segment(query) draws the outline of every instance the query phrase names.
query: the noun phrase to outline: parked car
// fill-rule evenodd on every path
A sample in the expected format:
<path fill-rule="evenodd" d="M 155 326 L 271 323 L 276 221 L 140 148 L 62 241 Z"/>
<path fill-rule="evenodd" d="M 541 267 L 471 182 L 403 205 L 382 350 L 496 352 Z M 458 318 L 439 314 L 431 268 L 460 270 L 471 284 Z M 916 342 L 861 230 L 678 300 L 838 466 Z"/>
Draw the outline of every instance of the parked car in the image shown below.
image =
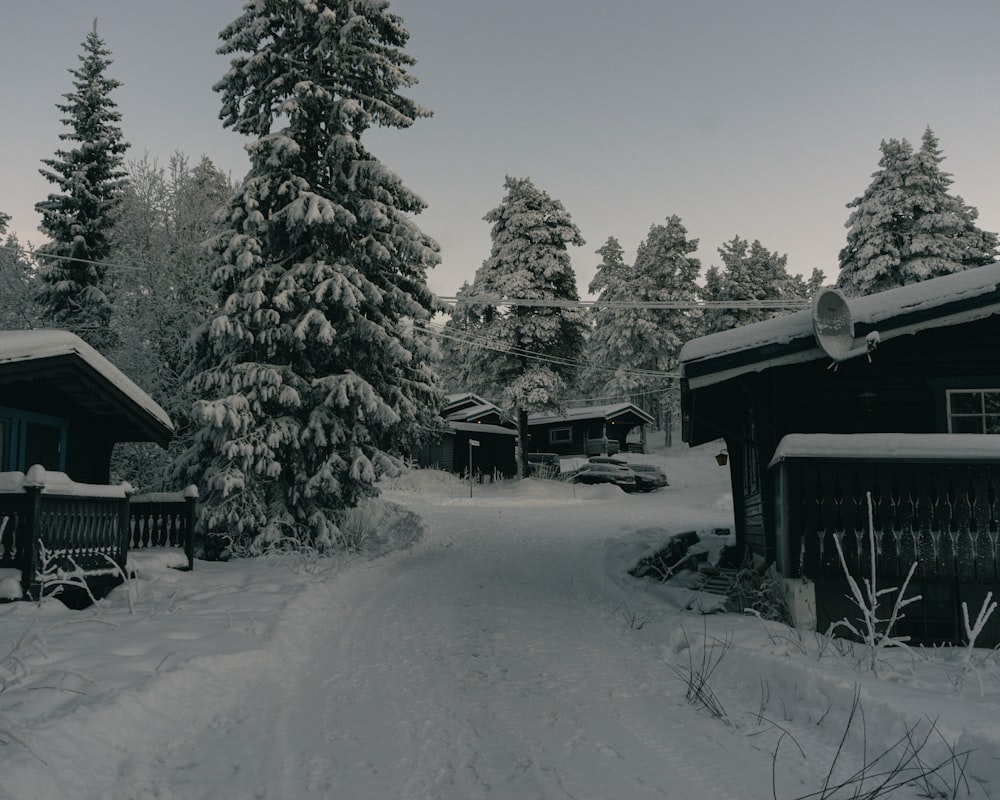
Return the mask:
<path fill-rule="evenodd" d="M 610 463 L 588 462 L 576 469 L 562 474 L 563 479 L 576 483 L 591 484 L 607 483 L 617 485 L 625 491 L 637 491 L 637 485 L 636 474 L 626 466 Z"/>
<path fill-rule="evenodd" d="M 589 459 L 589 463 L 618 465 L 627 467 L 635 473 L 637 491 L 651 491 L 669 485 L 666 475 L 659 467 L 649 464 L 641 464 L 631 463 L 621 459 L 608 456 L 594 456 Z"/>
<path fill-rule="evenodd" d="M 638 487 L 640 491 L 653 491 L 663 487 L 669 485 L 668 479 L 663 470 L 654 465 L 648 464 L 633 464 L 631 463 L 627 466 L 635 473 Z"/>

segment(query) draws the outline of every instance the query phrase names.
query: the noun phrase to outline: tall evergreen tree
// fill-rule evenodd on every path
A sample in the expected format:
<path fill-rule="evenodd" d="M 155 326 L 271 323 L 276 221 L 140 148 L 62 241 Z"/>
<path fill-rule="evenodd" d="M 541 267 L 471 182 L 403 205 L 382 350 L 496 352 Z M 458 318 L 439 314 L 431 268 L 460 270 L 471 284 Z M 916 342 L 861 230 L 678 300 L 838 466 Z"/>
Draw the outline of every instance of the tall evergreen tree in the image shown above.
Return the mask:
<path fill-rule="evenodd" d="M 200 429 L 178 468 L 203 489 L 201 523 L 207 534 L 232 538 L 238 550 L 255 551 L 288 538 L 325 547 L 337 544 L 339 511 L 377 493 L 379 475 L 395 471 L 422 429 L 432 424 L 442 400 L 436 377 L 428 364 L 431 347 L 419 329 L 438 305 L 426 286 L 426 270 L 438 262 L 437 246 L 408 218 L 425 204 L 365 148 L 361 137 L 372 125 L 405 128 L 430 112 L 399 93 L 417 81 L 407 70 L 415 61 L 403 51 L 409 35 L 386 1 L 316 0 L 309 2 L 257 0 L 223 31 L 220 52 L 232 55 L 230 72 L 214 87 L 222 95 L 224 124 L 249 137 L 250 171 L 227 208 L 225 233 L 217 238 L 210 280 L 220 308 L 194 333 L 190 371 Z"/>
<path fill-rule="evenodd" d="M 582 309 L 566 306 L 527 305 L 505 306 L 500 303 L 481 312 L 480 339 L 489 349 L 479 348 L 469 356 L 480 364 L 471 371 L 480 383 L 469 388 L 500 398 L 501 404 L 517 418 L 521 474 L 527 476 L 527 417 L 530 412 L 562 409 L 566 385 L 574 380 L 583 346 L 586 322 Z M 486 214 L 486 221 L 493 223 L 491 255 L 476 272 L 472 296 L 504 297 L 542 301 L 579 301 L 579 297 L 567 245 L 583 245 L 583 238 L 562 204 L 534 186 L 530 179 L 505 178 L 506 194 L 500 205 Z"/>
<path fill-rule="evenodd" d="M 588 287 L 590 294 L 598 294 L 598 305 L 592 315 L 590 332 L 585 347 L 585 366 L 581 371 L 579 383 L 581 389 L 588 399 L 595 401 L 624 401 L 641 402 L 641 398 L 635 394 L 641 383 L 640 376 L 629 368 L 636 355 L 631 348 L 632 340 L 622 335 L 631 326 L 634 310 L 604 303 L 614 303 L 628 300 L 632 270 L 624 260 L 623 248 L 613 235 L 596 251 L 602 258 L 595 275 Z"/>
<path fill-rule="evenodd" d="M 921 280 L 991 263 L 997 257 L 998 235 L 980 230 L 975 224 L 978 214 L 976 209 L 966 205 L 962 198 L 948 193 L 953 182 L 951 175 L 943 171 L 940 166 L 944 158 L 937 138 L 929 126 L 923 134 L 921 146 L 914 156 L 915 164 L 910 182 L 913 224 L 908 245 L 905 272 L 915 280 Z"/>
<path fill-rule="evenodd" d="M 642 308 L 641 303 L 694 302 L 700 299 L 701 291 L 696 281 L 700 270 L 700 261 L 691 255 L 697 250 L 698 242 L 690 239 L 679 217 L 673 215 L 663 225 L 652 225 L 645 240 L 638 245 L 634 266 L 623 270 L 615 255 L 621 249 L 613 247 L 604 251 L 605 262 L 598 274 L 607 285 L 602 294 L 603 299 L 635 302 L 636 306 L 611 306 L 597 312 L 589 346 L 585 390 L 596 398 L 628 400 L 650 413 L 663 425 L 668 424 L 668 411 L 677 400 L 669 374 L 675 370 L 681 345 L 697 334 L 702 312 L 695 309 Z"/>
<path fill-rule="evenodd" d="M 448 391 L 455 392 L 467 391 L 475 387 L 482 387 L 490 383 L 488 360 L 478 357 L 477 350 L 489 346 L 485 330 L 496 315 L 496 306 L 475 302 L 475 288 L 466 281 L 456 293 L 456 305 L 450 311 L 441 339 L 439 371 Z"/>
<path fill-rule="evenodd" d="M 228 178 L 205 157 L 193 166 L 183 154 L 173 154 L 166 169 L 148 157 L 128 163 L 129 182 L 115 229 L 114 261 L 131 266 L 118 275 L 115 316 L 111 323 L 120 344 L 111 354 L 116 362 L 169 413 L 176 429 L 168 451 L 145 443 L 121 444 L 116 449 L 112 467 L 114 475 L 144 489 L 165 489 L 170 482 L 170 463 L 190 445 L 193 433 L 191 415 L 192 400 L 182 379 L 184 347 L 191 333 L 209 315 L 214 298 L 206 293 L 200 279 L 212 253 L 202 245 L 215 230 L 213 217 L 233 193 Z"/>
<path fill-rule="evenodd" d="M 93 345 L 106 349 L 111 345 L 110 323 L 113 303 L 107 283 L 106 268 L 101 264 L 111 253 L 110 233 L 124 192 L 126 175 L 123 166 L 123 155 L 128 146 L 119 127 L 121 116 L 109 94 L 121 84 L 105 74 L 111 63 L 110 52 L 98 35 L 96 19 L 92 31 L 85 39 L 78 69 L 72 70 L 74 90 L 64 95 L 66 103 L 57 105 L 69 130 L 60 135 L 61 140 L 76 144 L 71 149 L 56 151 L 54 158 L 42 161 L 48 168 L 39 171 L 47 180 L 59 187 L 60 192 L 35 205 L 41 216 L 40 230 L 52 240 L 38 249 L 42 259 L 42 285 L 38 298 L 50 322 L 74 331 Z"/>
<path fill-rule="evenodd" d="M 10 215 L 0 212 L 0 282 L 0 329 L 18 329 L 35 327 L 38 323 L 35 313 L 36 307 L 33 301 L 35 276 L 36 272 L 14 234 L 7 234 L 7 226 L 11 219 Z"/>
<path fill-rule="evenodd" d="M 998 235 L 980 230 L 974 223 L 979 213 L 958 197 L 950 194 L 951 176 L 941 170 L 942 154 L 936 137 L 929 127 L 924 134 L 921 148 L 917 151 L 905 140 L 890 139 L 881 143 L 880 167 L 864 194 L 847 205 L 853 209 L 846 224 L 848 229 L 847 243 L 840 253 L 840 273 L 836 284 L 848 294 L 865 295 L 990 263 L 997 257 Z"/>
<path fill-rule="evenodd" d="M 848 207 L 853 209 L 846 224 L 848 228 L 847 244 L 839 253 L 840 270 L 837 286 L 850 294 L 861 295 L 873 293 L 900 284 L 899 278 L 904 257 L 907 231 L 910 225 L 904 175 L 912 163 L 912 146 L 905 140 L 890 139 L 881 141 L 879 168 L 872 176 L 872 181 L 862 196 L 848 203 Z"/>
<path fill-rule="evenodd" d="M 787 270 L 787 256 L 770 251 L 757 240 L 752 243 L 737 236 L 718 249 L 723 263 L 722 268 L 713 266 L 707 271 L 703 297 L 706 301 L 752 303 L 756 301 L 779 300 L 805 300 L 822 285 L 823 274 L 816 270 L 808 281 L 798 276 L 790 276 Z M 777 308 L 732 306 L 707 309 L 704 316 L 705 333 L 711 333 L 744 325 L 775 317 L 787 312 Z"/>
<path fill-rule="evenodd" d="M 702 312 L 691 308 L 667 309 L 646 309 L 637 309 L 632 329 L 627 334 L 634 338 L 637 357 L 631 367 L 646 373 L 640 386 L 644 409 L 659 411 L 661 425 L 669 427 L 670 414 L 679 402 L 679 384 L 675 381 L 670 383 L 668 392 L 662 392 L 664 385 L 663 373 L 673 373 L 677 370 L 679 351 L 684 343 L 700 333 Z M 652 225 L 645 241 L 638 246 L 629 293 L 634 299 L 645 302 L 686 301 L 693 303 L 701 298 L 701 289 L 697 282 L 701 267 L 700 262 L 693 254 L 698 249 L 698 240 L 688 238 L 686 229 L 677 215 L 672 215 L 661 225 Z M 659 399 L 659 407 L 653 402 Z"/>

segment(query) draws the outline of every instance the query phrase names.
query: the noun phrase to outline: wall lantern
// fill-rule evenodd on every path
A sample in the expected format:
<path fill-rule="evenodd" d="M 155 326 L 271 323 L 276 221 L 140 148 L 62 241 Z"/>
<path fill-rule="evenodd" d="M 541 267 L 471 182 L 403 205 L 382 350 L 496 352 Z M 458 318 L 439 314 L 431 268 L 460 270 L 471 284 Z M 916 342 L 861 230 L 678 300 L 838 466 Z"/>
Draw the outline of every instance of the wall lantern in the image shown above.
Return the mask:
<path fill-rule="evenodd" d="M 727 465 L 728 461 L 728 453 L 726 449 L 724 449 L 715 456 L 716 461 L 719 466 L 723 466 Z"/>
<path fill-rule="evenodd" d="M 860 394 L 859 397 L 863 410 L 867 413 L 871 413 L 875 406 L 877 398 L 877 394 L 870 391 L 865 391 Z"/>

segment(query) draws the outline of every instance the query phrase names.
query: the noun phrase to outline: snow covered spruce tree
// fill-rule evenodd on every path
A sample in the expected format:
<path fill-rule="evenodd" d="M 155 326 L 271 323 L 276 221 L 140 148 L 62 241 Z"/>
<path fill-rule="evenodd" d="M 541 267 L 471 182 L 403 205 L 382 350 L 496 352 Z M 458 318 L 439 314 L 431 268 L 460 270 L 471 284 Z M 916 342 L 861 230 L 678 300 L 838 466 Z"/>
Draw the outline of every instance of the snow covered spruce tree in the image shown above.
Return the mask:
<path fill-rule="evenodd" d="M 0 211 L 0 234 L 2 245 L 0 249 L 0 329 L 22 329 L 39 327 L 43 325 L 37 314 L 38 307 L 34 301 L 37 291 L 37 271 L 28 251 L 21 246 L 15 234 L 7 234 L 6 229 L 11 217 Z"/>
<path fill-rule="evenodd" d="M 476 272 L 471 294 L 475 297 L 514 298 L 561 303 L 565 305 L 523 305 L 505 306 L 501 302 L 479 310 L 478 340 L 487 347 L 469 347 L 468 358 L 475 363 L 468 373 L 477 383 L 469 388 L 495 397 L 517 420 L 521 476 L 527 476 L 527 419 L 530 412 L 562 409 L 566 386 L 574 380 L 584 341 L 586 322 L 583 310 L 572 305 L 579 297 L 567 245 L 584 245 L 583 237 L 560 202 L 534 186 L 530 179 L 505 178 L 506 195 L 500 204 L 483 218 L 493 223 L 491 255 Z"/>
<path fill-rule="evenodd" d="M 814 270 L 808 281 L 787 272 L 787 256 L 770 251 L 757 240 L 752 243 L 737 236 L 718 249 L 723 263 L 721 268 L 714 265 L 707 270 L 703 296 L 706 301 L 751 303 L 755 301 L 778 300 L 808 300 L 822 285 L 824 278 L 822 271 Z M 771 318 L 788 312 L 780 309 L 761 307 L 734 307 L 712 307 L 704 313 L 704 331 L 708 333 L 725 330 Z"/>
<path fill-rule="evenodd" d="M 37 249 L 41 258 L 41 287 L 38 298 L 48 322 L 73 331 L 97 348 L 106 350 L 115 343 L 110 328 L 113 304 L 104 262 L 112 251 L 110 235 L 126 184 L 123 156 L 128 147 L 119 128 L 121 116 L 109 94 L 121 84 L 105 74 L 112 61 L 104 42 L 97 34 L 97 22 L 84 41 L 80 68 L 72 70 L 74 90 L 64 95 L 66 103 L 57 105 L 69 130 L 59 135 L 62 140 L 75 144 L 71 149 L 57 151 L 52 159 L 42 160 L 47 167 L 39 172 L 61 190 L 35 205 L 41 216 L 40 230 L 52 240 Z"/>
<path fill-rule="evenodd" d="M 633 403 L 654 415 L 661 427 L 669 428 L 669 412 L 679 399 L 675 383 L 667 376 L 676 370 L 679 351 L 683 343 L 699 334 L 702 311 L 693 308 L 665 309 L 636 307 L 620 310 L 607 318 L 601 332 L 595 330 L 594 335 L 604 339 L 613 359 L 605 363 L 615 371 L 606 385 L 606 394 L 617 388 L 624 389 Z M 678 216 L 672 215 L 661 225 L 652 225 L 646 238 L 637 248 L 635 261 L 620 289 L 619 298 L 641 303 L 664 302 L 696 302 L 701 291 L 696 281 L 700 270 L 700 261 L 692 255 L 697 250 L 698 240 L 687 238 L 687 232 Z M 590 357 L 598 358 L 591 349 Z"/>
<path fill-rule="evenodd" d="M 449 318 L 445 324 L 440 346 L 440 358 L 437 369 L 449 392 L 459 392 L 490 385 L 491 376 L 482 374 L 484 369 L 489 373 L 490 363 L 486 360 L 470 356 L 474 348 L 489 346 L 484 333 L 496 314 L 496 306 L 476 303 L 474 294 L 476 289 L 465 281 L 456 294 L 456 304 L 449 312 Z"/>
<path fill-rule="evenodd" d="M 590 294 L 597 294 L 599 303 L 591 316 L 591 330 L 585 346 L 585 365 L 580 373 L 579 386 L 584 395 L 595 403 L 621 401 L 641 402 L 639 394 L 643 384 L 643 376 L 630 367 L 634 354 L 632 348 L 634 344 L 627 335 L 635 316 L 635 309 L 600 304 L 627 301 L 631 287 L 632 268 L 624 260 L 623 248 L 615 237 L 611 237 L 596 251 L 602 259 L 588 288 Z"/>
<path fill-rule="evenodd" d="M 257 0 L 223 31 L 220 52 L 232 55 L 230 72 L 214 87 L 222 95 L 224 124 L 249 137 L 250 171 L 227 208 L 227 231 L 216 239 L 210 280 L 220 307 L 193 335 L 190 372 L 200 426 L 191 449 L 179 460 L 179 470 L 202 489 L 201 526 L 212 542 L 233 541 L 233 552 L 256 552 L 285 540 L 326 548 L 337 546 L 339 514 L 376 492 L 379 475 L 395 471 L 409 446 L 436 417 L 442 396 L 428 363 L 430 347 L 417 325 L 430 317 L 437 304 L 426 285 L 426 270 L 438 261 L 437 247 L 406 215 L 421 211 L 424 203 L 365 149 L 360 137 L 373 125 L 405 128 L 430 112 L 399 93 L 417 81 L 406 70 L 415 61 L 402 51 L 409 35 L 385 0 Z"/>
<path fill-rule="evenodd" d="M 851 295 L 865 295 L 990 263 L 997 257 L 998 235 L 981 230 L 974 224 L 979 212 L 948 192 L 953 180 L 940 167 L 943 156 L 934 133 L 928 128 L 924 134 L 921 148 L 916 152 L 906 139 L 882 141 L 879 167 L 865 193 L 847 205 L 853 209 L 846 224 L 848 229 L 847 244 L 839 253 L 840 269 L 837 286 Z"/>

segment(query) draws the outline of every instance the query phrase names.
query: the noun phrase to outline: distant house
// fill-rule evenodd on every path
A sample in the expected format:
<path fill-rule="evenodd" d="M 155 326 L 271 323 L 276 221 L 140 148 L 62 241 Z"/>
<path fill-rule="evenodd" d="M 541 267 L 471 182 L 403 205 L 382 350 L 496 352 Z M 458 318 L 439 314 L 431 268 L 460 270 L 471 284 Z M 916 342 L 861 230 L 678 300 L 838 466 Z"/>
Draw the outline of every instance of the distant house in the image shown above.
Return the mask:
<path fill-rule="evenodd" d="M 147 441 L 166 446 L 173 434 L 173 426 L 165 411 L 110 362 L 73 333 L 56 330 L 0 331 L 0 472 L 25 471 L 36 463 L 48 470 L 65 473 L 78 482 L 103 484 L 109 481 L 112 449 L 116 442 Z"/>
<path fill-rule="evenodd" d="M 846 299 L 831 290 L 820 291 L 810 310 L 692 340 L 681 350 L 683 437 L 691 446 L 724 439 L 733 491 L 737 542 L 761 563 L 772 563 L 806 595 L 799 611 L 812 604 L 813 623 L 822 628 L 844 616 L 845 585 L 834 539 L 841 542 L 850 569 L 860 575 L 870 574 L 869 496 L 875 531 L 876 569 L 881 586 L 901 585 L 912 562 L 918 565 L 911 593 L 924 595 L 922 603 L 907 608 L 906 630 L 918 641 L 954 641 L 961 638 L 960 603 L 978 609 L 987 590 L 1000 595 L 1000 343 L 1000 263 L 864 297 Z M 1000 626 L 990 632 L 994 644 L 1000 640 Z"/>
<path fill-rule="evenodd" d="M 449 394 L 441 414 L 449 430 L 437 440 L 416 451 L 413 455 L 418 464 L 461 474 L 468 472 L 470 452 L 473 460 L 473 471 L 480 475 L 508 477 L 516 475 L 515 448 L 517 434 L 513 424 L 496 405 L 472 393 Z"/>
<path fill-rule="evenodd" d="M 529 448 L 531 452 L 550 452 L 565 456 L 607 454 L 627 451 L 629 435 L 635 429 L 639 434 L 639 441 L 645 443 L 645 426 L 653 423 L 653 417 L 631 403 L 618 404 L 570 408 L 563 414 L 534 413 L 528 416 Z"/>

